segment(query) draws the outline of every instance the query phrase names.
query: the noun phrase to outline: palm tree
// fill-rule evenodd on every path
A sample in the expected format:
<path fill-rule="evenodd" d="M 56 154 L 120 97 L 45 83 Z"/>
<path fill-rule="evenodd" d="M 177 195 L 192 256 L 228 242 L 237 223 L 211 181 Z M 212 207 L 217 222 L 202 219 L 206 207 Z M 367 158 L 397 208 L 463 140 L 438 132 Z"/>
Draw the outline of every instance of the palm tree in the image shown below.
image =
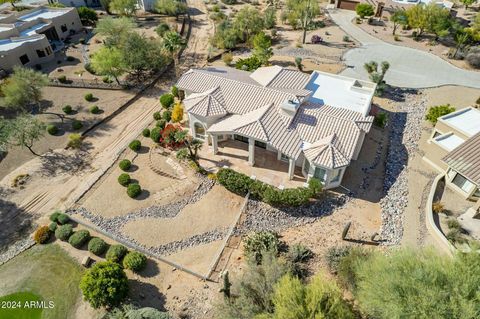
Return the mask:
<path fill-rule="evenodd" d="M 175 70 L 177 71 L 178 62 L 179 58 L 179 52 L 187 46 L 187 42 L 178 32 L 174 31 L 170 31 L 166 33 L 165 34 L 163 38 L 163 48 L 170 54 L 172 59 L 173 59 L 174 63 Z"/>

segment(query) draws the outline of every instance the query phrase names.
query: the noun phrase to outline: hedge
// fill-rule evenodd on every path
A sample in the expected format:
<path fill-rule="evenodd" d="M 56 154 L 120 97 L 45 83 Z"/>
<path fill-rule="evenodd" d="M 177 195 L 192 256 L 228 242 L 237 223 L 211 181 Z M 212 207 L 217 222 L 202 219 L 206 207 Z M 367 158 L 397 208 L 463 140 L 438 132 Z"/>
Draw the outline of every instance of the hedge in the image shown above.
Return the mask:
<path fill-rule="evenodd" d="M 80 248 L 90 239 L 90 235 L 89 231 L 85 230 L 80 230 L 78 231 L 73 233 L 70 237 L 68 241 L 72 246 L 76 248 Z"/>
<path fill-rule="evenodd" d="M 253 180 L 245 174 L 240 173 L 228 168 L 221 168 L 217 174 L 217 177 L 220 184 L 230 191 L 240 195 L 245 196 L 249 191 L 251 197 L 256 198 L 272 205 L 279 206 L 298 206 L 306 203 L 314 196 L 321 191 L 321 185 L 319 181 L 315 179 L 310 179 L 309 183 L 309 187 L 290 188 L 282 190 L 257 180 Z"/>
<path fill-rule="evenodd" d="M 49 226 L 40 226 L 36 231 L 34 235 L 34 241 L 39 244 L 43 244 L 47 242 L 49 240 L 50 236 L 50 231 Z"/>
<path fill-rule="evenodd" d="M 122 245 L 116 244 L 118 245 L 112 245 L 108 250 L 106 255 L 106 259 L 109 261 L 117 262 L 117 263 L 121 262 L 123 257 L 127 254 L 128 251 L 127 248 Z"/>
<path fill-rule="evenodd" d="M 55 231 L 55 237 L 63 241 L 67 241 L 73 232 L 73 230 L 72 225 L 68 224 L 64 225 L 62 225 L 58 227 L 57 228 Z"/>
<path fill-rule="evenodd" d="M 147 259 L 145 255 L 139 252 L 133 251 L 131 251 L 125 256 L 123 260 L 123 264 L 124 268 L 129 269 L 135 272 L 137 272 L 145 268 L 147 261 Z"/>
<path fill-rule="evenodd" d="M 98 256 L 102 254 L 107 250 L 108 246 L 108 245 L 103 239 L 96 237 L 92 238 L 91 238 L 88 244 L 88 251 Z"/>
<path fill-rule="evenodd" d="M 130 169 L 131 165 L 131 161 L 127 159 L 124 159 L 119 162 L 119 166 L 121 170 L 126 171 Z"/>

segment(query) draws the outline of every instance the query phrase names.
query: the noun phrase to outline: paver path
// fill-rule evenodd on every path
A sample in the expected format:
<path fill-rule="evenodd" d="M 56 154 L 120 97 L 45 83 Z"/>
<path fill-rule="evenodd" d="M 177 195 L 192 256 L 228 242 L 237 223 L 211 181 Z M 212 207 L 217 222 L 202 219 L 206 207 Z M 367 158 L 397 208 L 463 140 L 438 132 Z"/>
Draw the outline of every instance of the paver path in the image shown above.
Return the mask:
<path fill-rule="evenodd" d="M 454 66 L 437 56 L 426 52 L 398 45 L 389 44 L 372 36 L 355 25 L 352 21 L 355 16 L 355 12 L 346 10 L 333 9 L 328 12 L 333 21 L 352 37 L 362 44 L 361 48 L 356 48 L 349 51 L 344 55 L 345 62 L 348 67 L 342 73 L 343 75 L 368 79 L 368 76 L 363 66 L 365 62 L 374 61 L 380 62 L 387 61 L 390 63 L 390 68 L 385 78 L 387 83 L 398 87 L 421 88 L 433 87 L 445 85 L 458 85 L 476 88 L 480 88 L 480 72 L 463 70 Z"/>

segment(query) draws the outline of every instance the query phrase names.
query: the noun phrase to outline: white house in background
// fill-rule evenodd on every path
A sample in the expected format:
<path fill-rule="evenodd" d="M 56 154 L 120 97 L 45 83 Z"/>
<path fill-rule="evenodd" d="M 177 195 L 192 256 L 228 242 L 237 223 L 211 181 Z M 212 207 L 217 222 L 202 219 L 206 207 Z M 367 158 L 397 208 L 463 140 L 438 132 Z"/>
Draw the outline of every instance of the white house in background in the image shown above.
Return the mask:
<path fill-rule="evenodd" d="M 218 141 L 233 139 L 248 143 L 250 165 L 255 165 L 255 147 L 262 148 L 277 154 L 277 160 L 289 161 L 289 178 L 293 178 L 295 166 L 301 167 L 303 174 L 307 179 L 314 177 L 320 179 L 327 188 L 340 186 L 345 170 L 351 161 L 358 158 L 365 136 L 370 130 L 373 120 L 373 116 L 368 116 L 375 87 L 373 83 L 316 71 L 309 75 L 298 71 L 275 66 L 258 68 L 254 73 L 228 68 L 214 68 L 192 69 L 182 75 L 176 86 L 185 93 L 184 105 L 189 118 L 190 129 L 194 137 L 208 141 L 215 155 L 218 151 Z"/>
<path fill-rule="evenodd" d="M 81 21 L 75 8 L 55 8 L 39 7 L 32 10 L 0 16 L 0 68 L 6 71 L 10 71 L 15 65 L 33 66 L 54 60 L 54 52 L 63 48 L 63 41 L 73 34 L 82 29 Z"/>
<path fill-rule="evenodd" d="M 100 0 L 57 0 L 56 2 L 60 3 L 66 6 L 75 7 L 80 7 L 82 6 L 96 8 L 102 7 Z"/>

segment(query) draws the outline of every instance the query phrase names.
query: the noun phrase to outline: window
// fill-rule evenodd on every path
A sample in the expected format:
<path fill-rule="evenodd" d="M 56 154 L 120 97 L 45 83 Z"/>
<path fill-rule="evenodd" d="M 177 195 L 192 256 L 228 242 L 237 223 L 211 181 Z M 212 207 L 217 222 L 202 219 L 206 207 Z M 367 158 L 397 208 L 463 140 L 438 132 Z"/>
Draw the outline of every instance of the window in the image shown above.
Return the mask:
<path fill-rule="evenodd" d="M 281 154 L 280 158 L 283 162 L 284 161 L 288 162 L 289 161 L 289 157 L 286 155 L 282 153 Z"/>
<path fill-rule="evenodd" d="M 455 177 L 452 181 L 452 183 L 467 193 L 470 193 L 475 185 L 468 180 L 463 176 L 462 175 L 457 173 Z"/>
<path fill-rule="evenodd" d="M 68 28 L 67 28 L 66 24 L 62 24 L 64 25 L 61 25 L 61 31 L 63 32 L 67 32 Z"/>
<path fill-rule="evenodd" d="M 318 179 L 323 182 L 325 182 L 326 176 L 327 171 L 324 169 L 319 167 L 315 167 L 314 175 L 313 177 Z"/>
<path fill-rule="evenodd" d="M 46 55 L 44 51 L 42 50 L 36 50 L 36 52 L 39 58 L 45 57 Z"/>
<path fill-rule="evenodd" d="M 47 55 L 51 55 L 52 54 L 52 50 L 51 47 L 46 47 L 45 50 L 47 54 Z"/>
<path fill-rule="evenodd" d="M 337 169 L 339 170 L 334 170 L 333 173 L 333 178 L 331 179 L 331 183 L 338 182 L 340 178 L 341 174 L 343 170 L 344 169 Z"/>
<path fill-rule="evenodd" d="M 473 197 L 480 198 L 480 188 L 476 188 L 475 192 L 473 193 Z"/>
<path fill-rule="evenodd" d="M 267 147 L 266 143 L 259 141 L 255 140 L 255 146 L 265 149 L 266 149 L 266 145 Z"/>
<path fill-rule="evenodd" d="M 245 143 L 249 143 L 249 138 L 247 138 L 247 137 L 235 134 L 234 137 L 234 139 Z"/>
<path fill-rule="evenodd" d="M 206 137 L 205 128 L 201 123 L 197 122 L 194 125 L 195 136 L 196 138 L 205 139 Z"/>
<path fill-rule="evenodd" d="M 27 54 L 25 54 L 19 57 L 19 58 L 22 64 L 24 65 L 30 62 L 30 61 Z"/>

